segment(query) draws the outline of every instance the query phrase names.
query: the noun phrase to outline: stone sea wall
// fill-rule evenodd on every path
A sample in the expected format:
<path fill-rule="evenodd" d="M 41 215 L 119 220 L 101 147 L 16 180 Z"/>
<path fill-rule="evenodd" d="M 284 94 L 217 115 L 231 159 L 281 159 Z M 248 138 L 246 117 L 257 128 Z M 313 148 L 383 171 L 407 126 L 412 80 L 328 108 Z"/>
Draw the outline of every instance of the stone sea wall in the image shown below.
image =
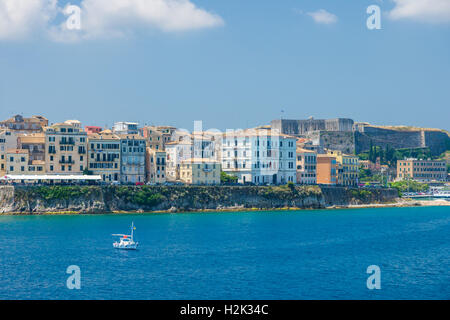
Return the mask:
<path fill-rule="evenodd" d="M 356 204 L 364 204 L 383 203 L 395 201 L 398 196 L 397 190 L 391 189 L 355 189 L 340 187 L 299 186 L 283 186 L 144 186 L 140 187 L 128 186 L 60 186 L 28 187 L 0 186 L 0 214 L 33 214 L 56 213 L 99 213 L 122 212 L 149 212 L 156 211 L 179 212 L 209 210 L 264 209 L 298 208 L 325 208 L 331 206 L 342 206 Z"/>

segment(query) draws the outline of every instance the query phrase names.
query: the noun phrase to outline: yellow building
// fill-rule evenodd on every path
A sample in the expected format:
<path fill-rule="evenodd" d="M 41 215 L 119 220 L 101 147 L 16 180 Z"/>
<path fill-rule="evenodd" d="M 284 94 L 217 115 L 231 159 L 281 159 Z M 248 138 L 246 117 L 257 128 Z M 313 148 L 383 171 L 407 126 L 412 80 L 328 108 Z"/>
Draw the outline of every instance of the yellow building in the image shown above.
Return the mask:
<path fill-rule="evenodd" d="M 165 144 L 173 141 L 173 135 L 176 130 L 176 127 L 166 126 L 146 126 L 141 129 L 142 135 L 147 141 L 147 147 L 159 151 L 165 151 Z"/>
<path fill-rule="evenodd" d="M 45 137 L 44 133 L 35 133 L 31 134 L 20 134 L 17 138 L 17 149 L 24 149 L 29 151 L 30 161 L 34 161 L 36 160 L 45 162 Z"/>
<path fill-rule="evenodd" d="M 221 165 L 218 161 L 205 159 L 198 159 L 194 158 L 192 159 L 188 159 L 181 162 L 180 171 L 180 180 L 185 183 L 190 184 L 200 184 L 209 185 L 220 184 Z"/>
<path fill-rule="evenodd" d="M 109 130 L 106 130 L 99 133 L 88 134 L 88 169 L 92 174 L 101 176 L 103 182 L 107 182 L 120 181 L 121 160 L 120 137 Z"/>
<path fill-rule="evenodd" d="M 412 158 L 404 160 L 397 160 L 397 180 L 412 179 L 421 182 L 442 181 L 446 181 L 447 176 L 446 161 L 444 160 L 420 160 Z"/>
<path fill-rule="evenodd" d="M 359 158 L 355 155 L 344 154 L 340 151 L 331 150 L 327 150 L 327 155 L 331 156 L 336 158 L 338 168 L 337 179 L 337 184 L 345 186 L 357 186 L 358 182 L 359 172 Z"/>
<path fill-rule="evenodd" d="M 146 149 L 146 182 L 153 183 L 162 183 L 166 182 L 166 152 L 162 151 L 158 151 L 148 147 Z"/>
<path fill-rule="evenodd" d="M 45 174 L 45 165 L 44 161 L 40 160 L 30 160 L 29 150 L 19 149 L 11 149 L 7 151 L 6 158 L 6 174 L 15 175 L 41 175 Z"/>
<path fill-rule="evenodd" d="M 69 120 L 63 123 L 58 123 L 44 128 L 45 138 L 45 156 L 46 170 L 48 174 L 72 174 L 70 175 L 82 174 L 87 168 L 87 134 L 82 130 L 80 122 L 76 120 Z"/>

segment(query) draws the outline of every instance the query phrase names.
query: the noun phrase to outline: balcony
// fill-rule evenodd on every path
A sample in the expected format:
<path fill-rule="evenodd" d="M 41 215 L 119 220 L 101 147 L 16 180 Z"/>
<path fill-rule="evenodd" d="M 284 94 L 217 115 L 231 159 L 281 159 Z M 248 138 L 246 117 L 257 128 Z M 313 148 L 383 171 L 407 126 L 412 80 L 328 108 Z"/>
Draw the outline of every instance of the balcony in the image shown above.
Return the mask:
<path fill-rule="evenodd" d="M 59 143 L 61 145 L 75 145 L 75 141 L 73 140 L 60 140 Z"/>
<path fill-rule="evenodd" d="M 60 160 L 59 163 L 62 164 L 73 164 L 76 162 L 73 160 Z"/>

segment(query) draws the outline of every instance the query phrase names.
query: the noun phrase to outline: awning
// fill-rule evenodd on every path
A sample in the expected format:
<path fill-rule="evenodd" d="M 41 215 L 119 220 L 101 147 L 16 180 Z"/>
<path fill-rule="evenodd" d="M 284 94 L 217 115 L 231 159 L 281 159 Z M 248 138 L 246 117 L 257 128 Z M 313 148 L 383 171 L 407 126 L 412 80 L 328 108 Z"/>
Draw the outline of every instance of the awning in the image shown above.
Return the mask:
<path fill-rule="evenodd" d="M 103 178 L 99 175 L 6 175 L 0 177 L 0 181 L 23 180 L 72 180 L 85 181 L 89 180 L 90 181 L 95 181 L 100 180 Z"/>

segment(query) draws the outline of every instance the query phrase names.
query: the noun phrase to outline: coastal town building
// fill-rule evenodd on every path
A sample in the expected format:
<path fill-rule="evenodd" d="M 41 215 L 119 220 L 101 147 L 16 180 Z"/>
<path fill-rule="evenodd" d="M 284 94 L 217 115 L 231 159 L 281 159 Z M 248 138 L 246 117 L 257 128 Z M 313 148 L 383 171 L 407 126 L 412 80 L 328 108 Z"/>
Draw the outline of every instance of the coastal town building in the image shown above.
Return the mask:
<path fill-rule="evenodd" d="M 80 121 L 75 120 L 68 120 L 63 123 L 58 123 L 44 128 L 45 138 L 45 159 L 46 171 L 48 174 L 71 175 L 82 174 L 87 168 L 87 134 L 82 130 Z"/>
<path fill-rule="evenodd" d="M 23 134 L 19 134 L 17 138 L 17 149 L 23 149 L 28 150 L 30 159 L 30 161 L 45 161 L 45 135 L 43 132 L 41 133 Z"/>
<path fill-rule="evenodd" d="M 142 136 L 147 139 L 147 146 L 155 150 L 165 151 L 165 144 L 174 141 L 178 140 L 176 136 L 177 128 L 170 126 L 144 126 L 140 131 L 142 132 Z"/>
<path fill-rule="evenodd" d="M 16 115 L 11 118 L 0 122 L 0 129 L 7 129 L 21 133 L 35 133 L 42 132 L 44 127 L 48 126 L 48 120 L 41 116 L 33 116 L 30 118 L 25 118 L 21 115 Z"/>
<path fill-rule="evenodd" d="M 193 148 L 192 151 L 192 157 L 199 159 L 207 159 L 212 160 L 221 161 L 222 141 L 223 137 L 223 133 L 219 132 L 203 131 L 193 132 L 190 136 L 192 143 Z"/>
<path fill-rule="evenodd" d="M 297 159 L 296 164 L 297 178 L 296 182 L 299 184 L 317 184 L 317 155 L 315 151 L 300 148 L 296 148 L 296 155 Z"/>
<path fill-rule="evenodd" d="M 20 149 L 11 149 L 7 151 L 6 158 L 6 175 L 41 175 L 45 174 L 45 162 L 41 160 L 31 160 L 30 155 L 28 150 Z"/>
<path fill-rule="evenodd" d="M 186 184 L 203 185 L 213 185 L 220 184 L 221 165 L 219 161 L 202 158 L 190 158 L 192 159 L 182 160 L 180 167 L 180 180 Z"/>
<path fill-rule="evenodd" d="M 15 131 L 13 131 L 9 129 L 0 129 L 0 176 L 5 175 L 6 173 L 6 166 L 7 150 L 12 149 L 17 149 L 17 138 L 19 134 Z"/>
<path fill-rule="evenodd" d="M 99 133 L 89 134 L 88 137 L 88 169 L 90 174 L 101 176 L 103 182 L 120 182 L 121 164 L 121 142 L 120 137 L 109 130 L 104 130 Z"/>
<path fill-rule="evenodd" d="M 137 135 L 139 132 L 138 127 L 138 123 L 132 122 L 116 122 L 113 127 L 112 131 L 116 134 L 129 135 Z"/>
<path fill-rule="evenodd" d="M 166 151 L 158 151 L 147 146 L 146 151 L 146 182 L 151 183 L 160 184 L 166 182 Z"/>
<path fill-rule="evenodd" d="M 332 156 L 324 154 L 317 154 L 317 184 L 337 185 L 337 172 L 338 168 L 336 158 Z"/>
<path fill-rule="evenodd" d="M 167 164 L 166 167 L 166 177 L 168 181 L 176 181 L 180 179 L 180 166 L 182 161 L 192 158 L 193 148 L 193 144 L 190 139 L 186 139 L 181 141 L 175 141 L 167 143 L 165 147 Z"/>
<path fill-rule="evenodd" d="M 159 131 L 156 127 L 150 126 L 145 126 L 145 127 L 141 129 L 142 134 L 145 139 L 146 137 L 147 143 L 147 147 L 152 149 L 153 150 L 158 150 L 164 151 L 165 147 L 165 141 L 163 133 Z"/>
<path fill-rule="evenodd" d="M 336 159 L 338 169 L 337 182 L 338 185 L 347 186 L 357 186 L 358 182 L 359 170 L 359 160 L 358 156 L 353 155 L 345 154 L 338 150 L 327 150 L 327 155 L 337 158 Z"/>
<path fill-rule="evenodd" d="M 120 178 L 121 183 L 130 184 L 141 183 L 145 183 L 145 166 L 146 144 L 146 140 L 141 136 L 137 134 L 119 134 L 120 139 L 121 149 L 121 167 Z"/>
<path fill-rule="evenodd" d="M 85 126 L 85 131 L 88 135 L 90 134 L 99 133 L 104 130 L 101 128 L 103 127 L 96 126 Z"/>
<path fill-rule="evenodd" d="M 249 130 L 232 131 L 225 133 L 223 137 L 221 158 L 222 164 L 222 170 L 228 174 L 236 176 L 239 183 L 270 184 L 283 184 L 296 181 L 296 141 L 295 137 L 279 134 L 273 130 L 259 129 L 247 129 Z"/>
<path fill-rule="evenodd" d="M 423 160 L 412 158 L 402 160 L 397 160 L 397 180 L 403 180 L 412 179 L 421 182 L 446 181 L 447 175 L 446 160 Z"/>

